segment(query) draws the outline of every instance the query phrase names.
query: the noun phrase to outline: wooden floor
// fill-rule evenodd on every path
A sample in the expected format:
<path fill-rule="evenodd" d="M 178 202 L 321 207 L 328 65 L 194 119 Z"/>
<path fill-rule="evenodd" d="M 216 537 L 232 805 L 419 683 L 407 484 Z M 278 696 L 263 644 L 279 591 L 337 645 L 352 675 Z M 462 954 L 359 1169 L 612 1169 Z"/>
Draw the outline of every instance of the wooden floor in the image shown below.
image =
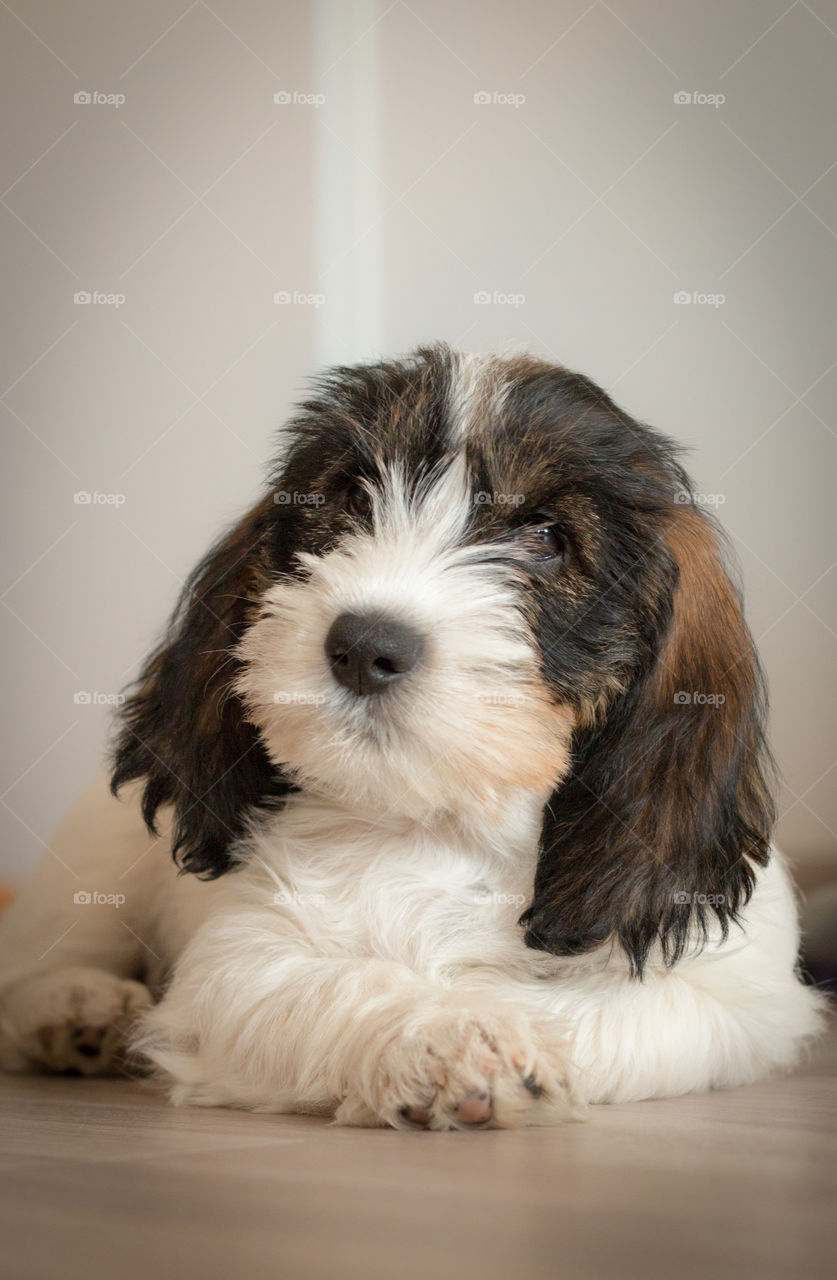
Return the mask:
<path fill-rule="evenodd" d="M 581 1278 L 805 1280 L 837 1275 L 837 1035 L 832 1035 L 804 1070 L 790 1078 L 723 1094 L 596 1109 L 589 1123 L 553 1130 L 437 1134 L 345 1130 L 314 1119 L 171 1108 L 126 1081 L 0 1077 L 0 1273 L 11 1280 L 70 1280 L 264 1278 L 279 1280 L 439 1278 L 443 1280 L 572 1280 Z"/>

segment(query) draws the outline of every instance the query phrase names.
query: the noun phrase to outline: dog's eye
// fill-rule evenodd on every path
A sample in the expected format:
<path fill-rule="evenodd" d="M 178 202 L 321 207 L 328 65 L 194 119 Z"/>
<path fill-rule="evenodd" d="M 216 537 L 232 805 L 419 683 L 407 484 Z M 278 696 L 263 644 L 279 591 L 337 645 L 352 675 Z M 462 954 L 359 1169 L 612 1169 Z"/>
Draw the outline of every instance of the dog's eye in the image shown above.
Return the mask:
<path fill-rule="evenodd" d="M 543 517 L 539 521 L 518 530 L 515 536 L 515 544 L 534 560 L 548 560 L 562 558 L 566 553 L 566 541 L 556 524 L 547 517 Z"/>
<path fill-rule="evenodd" d="M 359 520 L 367 520 L 371 514 L 372 505 L 370 493 L 366 485 L 363 481 L 358 480 L 351 484 L 345 492 L 343 502 L 345 511 L 353 518 Z"/>

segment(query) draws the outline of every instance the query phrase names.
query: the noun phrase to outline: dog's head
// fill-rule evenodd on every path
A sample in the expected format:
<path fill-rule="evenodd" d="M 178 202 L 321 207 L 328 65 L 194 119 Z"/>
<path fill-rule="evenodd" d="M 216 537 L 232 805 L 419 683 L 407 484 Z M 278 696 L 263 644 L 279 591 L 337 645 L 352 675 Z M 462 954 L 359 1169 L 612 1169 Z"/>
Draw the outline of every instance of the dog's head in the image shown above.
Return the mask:
<path fill-rule="evenodd" d="M 372 815 L 393 814 L 431 823 L 440 815 L 498 815 L 524 791 L 544 804 L 542 841 L 532 903 L 522 918 L 528 945 L 561 954 L 582 952 L 614 937 L 638 971 L 656 941 L 670 962 L 714 914 L 725 929 L 750 894 L 754 864 L 766 861 L 771 809 L 764 777 L 761 680 L 752 644 L 710 524 L 695 505 L 672 443 L 626 416 L 593 382 L 537 360 L 463 356 L 441 345 L 403 361 L 336 370 L 324 379 L 290 425 L 282 463 L 260 503 L 207 554 L 187 585 L 166 640 L 151 658 L 125 708 L 112 785 L 143 777 L 145 819 L 151 825 L 161 804 L 174 806 L 176 856 L 187 870 L 214 877 L 234 866 L 236 843 L 258 812 L 279 805 L 292 787 L 313 791 Z"/>

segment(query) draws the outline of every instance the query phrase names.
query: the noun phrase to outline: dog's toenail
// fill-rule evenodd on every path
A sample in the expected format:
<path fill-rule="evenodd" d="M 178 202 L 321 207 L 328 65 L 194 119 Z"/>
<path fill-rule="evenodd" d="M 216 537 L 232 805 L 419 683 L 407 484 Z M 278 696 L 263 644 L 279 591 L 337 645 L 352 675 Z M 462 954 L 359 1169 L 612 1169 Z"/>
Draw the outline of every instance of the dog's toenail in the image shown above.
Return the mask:
<path fill-rule="evenodd" d="M 420 1128 L 426 1127 L 431 1122 L 431 1114 L 428 1108 L 420 1106 L 406 1106 L 401 1108 L 400 1115 L 409 1124 L 415 1127 Z"/>
<path fill-rule="evenodd" d="M 541 1097 L 543 1093 L 543 1088 L 535 1079 L 534 1075 L 530 1074 L 523 1081 L 524 1086 L 530 1093 L 533 1097 L 537 1099 Z"/>

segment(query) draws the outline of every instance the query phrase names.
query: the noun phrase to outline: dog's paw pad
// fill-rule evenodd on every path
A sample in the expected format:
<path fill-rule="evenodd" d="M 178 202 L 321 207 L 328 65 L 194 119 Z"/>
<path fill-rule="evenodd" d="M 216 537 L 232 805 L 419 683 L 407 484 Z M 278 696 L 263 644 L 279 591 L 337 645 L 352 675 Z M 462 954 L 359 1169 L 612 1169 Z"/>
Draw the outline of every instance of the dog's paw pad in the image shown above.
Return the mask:
<path fill-rule="evenodd" d="M 143 984 L 99 970 L 81 968 L 36 975 L 11 991 L 4 1011 L 14 1047 L 24 1060 L 55 1072 L 73 1072 L 84 1075 L 104 1074 L 124 1068 L 126 1037 L 135 1020 L 151 1005 L 151 995 Z"/>
<path fill-rule="evenodd" d="M 475 1090 L 470 1092 L 458 1103 L 453 1112 L 453 1118 L 457 1124 L 469 1127 L 488 1124 L 492 1117 L 492 1101 L 491 1096 L 486 1090 Z"/>
<path fill-rule="evenodd" d="M 358 1117 L 372 1113 L 375 1122 L 401 1129 L 471 1130 L 483 1127 L 506 1128 L 526 1124 L 551 1124 L 582 1117 L 584 1105 L 574 1084 L 565 1029 L 553 1020 L 525 1014 L 513 1008 L 499 1010 L 473 997 L 451 996 L 424 1015 L 412 1013 L 412 1024 L 402 1036 L 391 1037 L 383 1053 L 370 1044 L 367 1058 L 361 1062 L 360 1078 L 369 1082 L 356 1092 L 351 1089 L 336 1115 L 339 1123 L 358 1123 Z"/>
<path fill-rule="evenodd" d="M 71 1034 L 71 1043 L 74 1052 L 88 1058 L 95 1058 L 101 1055 L 108 1027 L 88 1025 L 73 1030 Z"/>

